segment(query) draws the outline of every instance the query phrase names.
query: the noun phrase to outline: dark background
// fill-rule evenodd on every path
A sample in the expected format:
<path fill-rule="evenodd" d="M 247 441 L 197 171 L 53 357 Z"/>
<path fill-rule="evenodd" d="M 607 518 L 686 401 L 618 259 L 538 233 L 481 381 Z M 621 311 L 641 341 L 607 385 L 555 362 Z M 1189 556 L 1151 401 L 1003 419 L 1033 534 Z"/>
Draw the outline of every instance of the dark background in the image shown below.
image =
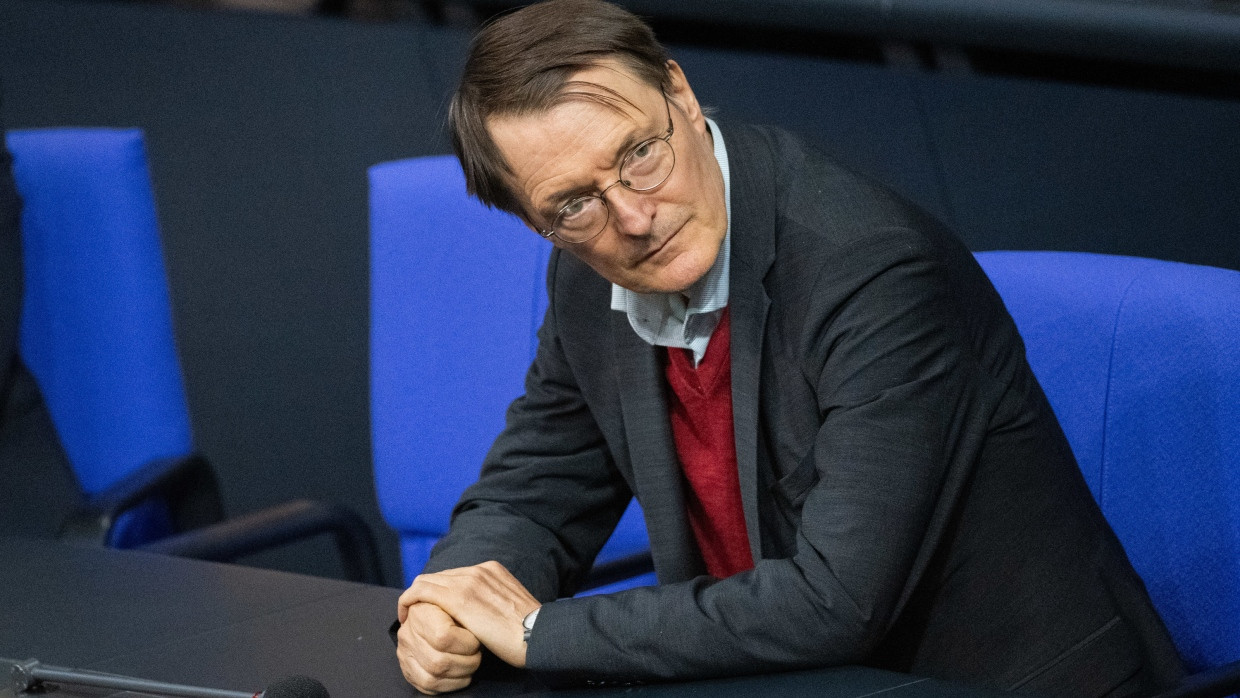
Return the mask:
<path fill-rule="evenodd" d="M 471 26 L 422 8 L 412 22 L 366 23 L 346 19 L 215 12 L 156 5 L 44 0 L 0 0 L 0 78 L 7 126 L 139 126 L 146 131 L 172 292 L 174 317 L 197 444 L 219 472 L 227 510 L 238 514 L 300 495 L 343 502 L 363 515 L 380 535 L 388 580 L 399 580 L 395 536 L 382 524 L 373 494 L 368 417 L 368 285 L 366 167 L 382 161 L 449 151 L 442 127 L 444 105 L 466 50 Z M 1133 47 L 1083 57 L 1080 49 L 1040 54 L 1028 46 L 954 45 L 908 32 L 895 38 L 788 24 L 768 31 L 675 17 L 655 22 L 703 102 L 718 108 L 717 119 L 776 123 L 795 130 L 909 196 L 952 224 L 972 249 L 1065 249 L 1139 255 L 1240 269 L 1240 83 L 1225 42 L 1215 68 L 1208 52 L 1189 61 L 1132 61 Z M 338 573 L 329 545 L 317 540 L 252 562 L 328 575 Z"/>

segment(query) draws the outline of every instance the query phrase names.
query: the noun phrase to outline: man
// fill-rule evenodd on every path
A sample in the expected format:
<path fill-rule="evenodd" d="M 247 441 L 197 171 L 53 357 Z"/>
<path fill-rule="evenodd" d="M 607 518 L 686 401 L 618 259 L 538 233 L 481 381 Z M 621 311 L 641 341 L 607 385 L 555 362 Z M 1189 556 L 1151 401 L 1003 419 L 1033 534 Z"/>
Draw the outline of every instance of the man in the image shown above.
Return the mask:
<path fill-rule="evenodd" d="M 481 30 L 450 111 L 454 140 L 471 191 L 486 203 L 511 211 L 556 245 L 547 271 L 550 302 L 524 396 L 515 402 L 476 484 L 463 495 L 449 533 L 399 603 L 398 657 L 408 680 L 427 694 L 462 688 L 478 666 L 481 647 L 552 682 L 678 679 L 856 663 L 1046 695 L 1123 695 L 1175 680 L 1179 659 L 1144 590 L 1083 482 L 1053 414 L 1025 361 L 1019 337 L 995 292 L 967 250 L 933 219 L 779 131 L 716 123 L 706 118 L 681 68 L 667 57 L 646 26 L 623 10 L 592 0 L 552 0 L 505 17 Z M 660 585 L 608 595 L 568 599 L 632 494 L 643 505 Z"/>

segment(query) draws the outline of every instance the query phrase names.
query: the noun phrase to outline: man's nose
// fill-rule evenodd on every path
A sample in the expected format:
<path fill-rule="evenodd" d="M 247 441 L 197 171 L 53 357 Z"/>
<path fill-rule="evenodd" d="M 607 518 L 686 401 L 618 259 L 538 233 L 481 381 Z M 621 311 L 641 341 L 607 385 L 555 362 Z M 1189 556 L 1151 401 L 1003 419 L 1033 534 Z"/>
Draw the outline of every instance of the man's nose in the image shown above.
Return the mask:
<path fill-rule="evenodd" d="M 641 236 L 650 233 L 654 212 L 656 207 L 654 199 L 639 192 L 635 192 L 622 186 L 609 188 L 604 196 L 610 212 L 612 226 L 621 234 L 632 236 Z"/>

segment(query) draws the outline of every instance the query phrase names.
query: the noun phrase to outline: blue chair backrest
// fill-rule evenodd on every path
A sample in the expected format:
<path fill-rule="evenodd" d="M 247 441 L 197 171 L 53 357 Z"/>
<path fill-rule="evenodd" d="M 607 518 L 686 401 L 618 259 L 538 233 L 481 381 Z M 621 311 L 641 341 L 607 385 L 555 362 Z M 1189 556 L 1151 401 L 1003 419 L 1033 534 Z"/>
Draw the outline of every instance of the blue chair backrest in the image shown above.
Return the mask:
<path fill-rule="evenodd" d="M 1191 670 L 1197 671 L 1240 658 L 1240 272 L 1149 259 L 1066 252 L 987 252 L 976 255 L 1018 324 L 1030 363 L 1058 416 L 1094 496 L 1117 533 Z"/>
<path fill-rule="evenodd" d="M 487 208 L 466 194 L 463 175 L 455 157 L 437 156 L 378 164 L 370 168 L 371 289 L 370 355 L 372 443 L 377 494 L 384 519 L 399 533 L 405 582 L 421 571 L 435 542 L 446 533 L 451 511 L 465 488 L 477 479 L 484 455 L 503 426 L 506 406 L 523 392 L 523 379 L 536 351 L 536 333 L 546 309 L 545 272 L 551 246 L 509 214 Z M 649 549 L 639 508 L 631 505 L 598 561 L 604 561 Z"/>
<path fill-rule="evenodd" d="M 22 198 L 24 293 L 18 350 L 41 389 L 57 431 L 85 494 L 99 493 L 151 460 L 185 455 L 192 450 L 188 410 L 172 332 L 170 302 L 142 133 L 138 129 L 20 129 L 7 134 L 17 188 Z M 114 544 L 132 534 L 121 525 L 114 532 Z"/>

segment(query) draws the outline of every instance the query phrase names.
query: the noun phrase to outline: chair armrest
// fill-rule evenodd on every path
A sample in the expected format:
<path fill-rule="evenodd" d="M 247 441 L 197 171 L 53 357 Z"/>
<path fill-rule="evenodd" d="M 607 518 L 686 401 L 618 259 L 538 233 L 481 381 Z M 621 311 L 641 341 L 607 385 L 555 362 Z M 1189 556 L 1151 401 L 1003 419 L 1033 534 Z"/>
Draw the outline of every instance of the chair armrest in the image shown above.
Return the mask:
<path fill-rule="evenodd" d="M 1148 698 L 1222 698 L 1240 692 L 1240 661 L 1235 661 L 1185 677 L 1175 686 L 1153 694 Z"/>
<path fill-rule="evenodd" d="M 120 514 L 151 497 L 157 495 L 166 500 L 175 530 L 184 530 L 221 520 L 223 509 L 215 476 L 208 462 L 197 453 L 182 457 L 153 460 L 107 489 L 87 497 L 83 505 L 69 515 L 61 528 L 59 537 L 106 546 L 113 526 Z"/>
<path fill-rule="evenodd" d="M 584 591 L 620 581 L 654 571 L 653 559 L 649 552 L 644 552 L 631 555 L 608 562 L 595 565 L 587 575 L 579 590 Z"/>
<path fill-rule="evenodd" d="M 141 550 L 190 558 L 229 562 L 246 555 L 323 533 L 332 535 L 340 556 L 345 576 L 353 581 L 382 585 L 383 581 L 376 542 L 370 529 L 358 515 L 339 505 L 309 500 L 293 500 L 255 512 L 157 540 L 140 546 Z"/>

